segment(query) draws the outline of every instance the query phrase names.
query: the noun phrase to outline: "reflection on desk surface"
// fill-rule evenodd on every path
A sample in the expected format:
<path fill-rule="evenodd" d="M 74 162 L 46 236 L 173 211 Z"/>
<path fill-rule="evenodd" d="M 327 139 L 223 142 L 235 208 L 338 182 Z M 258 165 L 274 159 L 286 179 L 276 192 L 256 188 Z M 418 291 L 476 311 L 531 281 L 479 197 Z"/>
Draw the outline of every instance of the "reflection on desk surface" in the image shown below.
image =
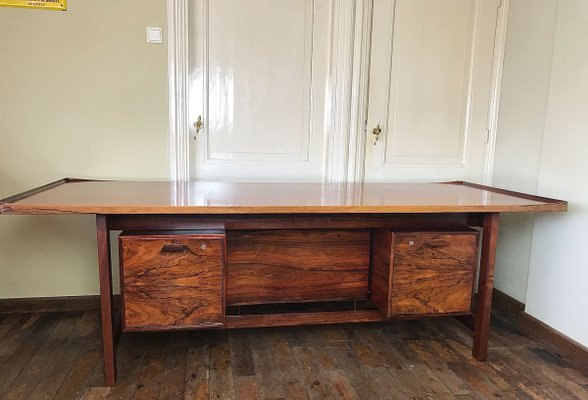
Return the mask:
<path fill-rule="evenodd" d="M 562 201 L 544 198 L 461 182 L 437 183 L 372 183 L 344 185 L 300 182 L 206 182 L 118 181 L 64 180 L 52 185 L 5 199 L 1 209 L 3 213 L 21 214 L 34 213 L 97 213 L 112 214 L 135 213 L 223 213 L 236 214 L 259 213 L 371 213 L 476 212 L 565 211 L 567 204 Z"/>

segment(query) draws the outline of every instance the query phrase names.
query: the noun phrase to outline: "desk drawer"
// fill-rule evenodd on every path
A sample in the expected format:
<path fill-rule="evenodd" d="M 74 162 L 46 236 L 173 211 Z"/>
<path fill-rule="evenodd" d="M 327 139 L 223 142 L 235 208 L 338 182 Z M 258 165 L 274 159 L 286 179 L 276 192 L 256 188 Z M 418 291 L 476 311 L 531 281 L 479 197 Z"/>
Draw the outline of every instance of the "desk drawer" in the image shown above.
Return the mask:
<path fill-rule="evenodd" d="M 189 328 L 222 326 L 224 322 L 224 306 L 223 302 L 225 238 L 225 234 L 191 234 L 141 235 L 123 234 L 119 237 L 121 265 L 121 288 L 123 300 L 123 326 L 125 331 L 166 330 Z"/>
<path fill-rule="evenodd" d="M 387 317 L 399 316 L 448 314 L 467 314 L 471 312 L 473 288 L 476 265 L 478 232 L 470 229 L 451 232 L 418 232 L 396 233 L 385 230 L 379 230 L 375 232 L 372 244 L 372 260 L 371 299 Z"/>

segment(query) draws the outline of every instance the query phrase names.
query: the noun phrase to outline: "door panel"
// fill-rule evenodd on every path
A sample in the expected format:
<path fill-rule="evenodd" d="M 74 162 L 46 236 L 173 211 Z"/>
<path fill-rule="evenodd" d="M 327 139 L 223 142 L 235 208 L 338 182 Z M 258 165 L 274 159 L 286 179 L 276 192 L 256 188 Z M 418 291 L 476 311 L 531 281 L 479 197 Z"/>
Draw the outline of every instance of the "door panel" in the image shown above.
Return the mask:
<path fill-rule="evenodd" d="M 324 168 L 325 125 L 324 116 L 325 91 L 330 45 L 330 0 L 197 0 L 191 4 L 191 67 L 190 114 L 193 121 L 202 114 L 204 125 L 202 131 L 196 135 L 193 148 L 193 176 L 200 179 L 304 179 L 321 180 Z"/>
<path fill-rule="evenodd" d="M 374 4 L 368 126 L 369 131 L 379 123 L 381 130 L 377 142 L 371 132 L 366 155 L 366 181 L 463 179 L 481 181 L 483 173 L 496 23 L 499 1 L 463 0 L 376 0 Z"/>

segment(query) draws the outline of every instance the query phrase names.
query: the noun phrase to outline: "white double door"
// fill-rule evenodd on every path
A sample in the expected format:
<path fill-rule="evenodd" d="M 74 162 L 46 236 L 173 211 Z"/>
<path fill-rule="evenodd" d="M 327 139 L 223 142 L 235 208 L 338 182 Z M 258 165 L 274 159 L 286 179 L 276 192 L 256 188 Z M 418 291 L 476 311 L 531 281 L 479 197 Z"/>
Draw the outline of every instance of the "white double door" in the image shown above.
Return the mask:
<path fill-rule="evenodd" d="M 354 32 L 343 32 L 335 11 L 345 0 L 194 0 L 190 5 L 190 82 L 189 113 L 191 122 L 202 121 L 201 129 L 192 128 L 191 177 L 202 180 L 290 180 L 323 181 L 333 149 L 329 144 L 340 131 L 332 129 L 338 118 L 345 118 L 333 85 L 345 85 L 358 74 L 350 66 L 347 70 L 333 66 L 342 36 L 357 41 L 357 24 L 347 27 Z M 370 22 L 363 25 L 369 32 L 368 63 L 366 84 L 356 86 L 355 98 L 366 96 L 358 116 L 365 124 L 365 152 L 347 156 L 358 157 L 364 168 L 366 181 L 435 180 L 458 179 L 481 181 L 483 176 L 491 95 L 495 39 L 499 0 L 374 0 L 370 5 Z M 381 132 L 376 139 L 373 129 L 379 126 Z"/>

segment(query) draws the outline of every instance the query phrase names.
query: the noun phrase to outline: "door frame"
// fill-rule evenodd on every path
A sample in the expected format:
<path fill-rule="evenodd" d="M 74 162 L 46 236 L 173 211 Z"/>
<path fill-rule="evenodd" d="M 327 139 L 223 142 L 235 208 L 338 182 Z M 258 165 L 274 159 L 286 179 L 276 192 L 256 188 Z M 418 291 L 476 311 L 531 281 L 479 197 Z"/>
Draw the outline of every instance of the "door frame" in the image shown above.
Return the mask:
<path fill-rule="evenodd" d="M 498 10 L 494 49 L 494 53 L 490 88 L 491 92 L 489 101 L 486 144 L 484 163 L 483 178 L 482 184 L 492 186 L 497 135 L 502 79 L 506 44 L 508 23 L 510 6 L 510 0 L 501 0 Z"/>
<path fill-rule="evenodd" d="M 169 122 L 169 148 L 170 180 L 175 181 L 190 181 L 190 143 L 191 137 L 189 128 L 188 105 L 188 53 L 188 0 L 167 0 L 167 28 L 168 38 L 167 47 L 168 77 L 168 102 Z"/>
<path fill-rule="evenodd" d="M 328 121 L 330 134 L 327 139 L 324 176 L 324 184 L 351 184 L 363 182 L 366 152 L 370 49 L 373 0 L 332 0 L 333 39 L 331 45 L 332 60 L 328 85 Z M 169 131 L 169 150 L 170 180 L 184 182 L 190 180 L 190 148 L 192 140 L 188 110 L 188 63 L 189 51 L 188 28 L 188 14 L 189 0 L 167 0 L 168 65 Z M 502 0 L 498 10 L 491 83 L 491 91 L 488 114 L 487 139 L 482 183 L 491 185 L 494 164 L 496 136 L 504 55 L 510 0 Z"/>

